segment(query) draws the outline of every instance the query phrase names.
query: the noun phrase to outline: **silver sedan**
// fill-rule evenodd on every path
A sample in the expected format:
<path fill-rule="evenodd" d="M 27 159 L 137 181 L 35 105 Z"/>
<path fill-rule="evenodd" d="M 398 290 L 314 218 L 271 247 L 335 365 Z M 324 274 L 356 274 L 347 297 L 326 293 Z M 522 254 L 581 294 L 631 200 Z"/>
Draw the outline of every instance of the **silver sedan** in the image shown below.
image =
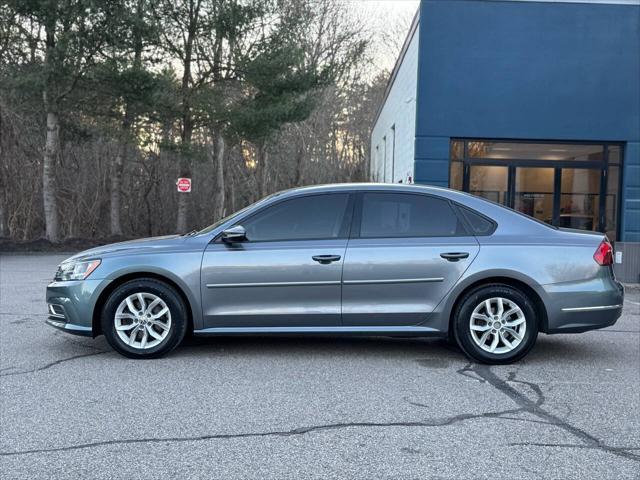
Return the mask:
<path fill-rule="evenodd" d="M 456 343 L 470 359 L 495 365 L 521 360 L 535 344 L 538 333 L 577 333 L 612 325 L 622 313 L 623 286 L 614 279 L 611 244 L 602 233 L 557 229 L 509 209 L 474 196 L 448 189 L 411 185 L 343 184 L 299 188 L 274 194 L 202 230 L 191 233 L 119 243 L 82 252 L 62 262 L 47 290 L 48 324 L 70 333 L 95 337 L 104 334 L 113 348 L 129 358 L 161 357 L 179 345 L 185 335 L 311 334 L 445 337 Z"/>

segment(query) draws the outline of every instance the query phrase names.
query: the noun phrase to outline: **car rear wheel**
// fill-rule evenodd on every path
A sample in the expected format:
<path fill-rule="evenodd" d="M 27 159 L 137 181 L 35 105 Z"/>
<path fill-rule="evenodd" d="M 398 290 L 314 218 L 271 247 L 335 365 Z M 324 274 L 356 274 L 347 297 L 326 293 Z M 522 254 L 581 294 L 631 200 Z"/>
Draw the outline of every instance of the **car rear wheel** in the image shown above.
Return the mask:
<path fill-rule="evenodd" d="M 514 362 L 523 358 L 535 344 L 538 331 L 538 321 L 535 309 L 530 299 L 521 291 L 510 286 L 499 284 L 493 284 L 480 287 L 466 294 L 459 304 L 454 317 L 454 331 L 456 342 L 467 356 L 476 361 L 489 364 L 505 364 Z"/>
<path fill-rule="evenodd" d="M 166 354 L 175 348 L 184 338 L 187 327 L 187 310 L 181 297 L 171 286 L 154 279 L 147 278 L 129 281 L 116 288 L 108 298 L 103 308 L 101 317 L 102 329 L 110 345 L 121 354 L 131 358 L 155 358 Z"/>

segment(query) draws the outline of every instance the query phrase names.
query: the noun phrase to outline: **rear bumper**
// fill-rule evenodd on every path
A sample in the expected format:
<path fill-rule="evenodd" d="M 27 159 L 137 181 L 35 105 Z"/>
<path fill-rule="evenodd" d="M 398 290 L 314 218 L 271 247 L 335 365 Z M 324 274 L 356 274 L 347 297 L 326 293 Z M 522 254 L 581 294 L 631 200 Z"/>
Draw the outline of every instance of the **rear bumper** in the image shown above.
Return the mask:
<path fill-rule="evenodd" d="M 591 330 L 603 328 L 613 325 L 622 314 L 624 298 L 624 286 L 612 278 L 597 278 L 589 281 L 547 285 L 543 286 L 548 296 L 547 306 L 548 316 L 548 327 L 546 333 L 579 333 Z"/>

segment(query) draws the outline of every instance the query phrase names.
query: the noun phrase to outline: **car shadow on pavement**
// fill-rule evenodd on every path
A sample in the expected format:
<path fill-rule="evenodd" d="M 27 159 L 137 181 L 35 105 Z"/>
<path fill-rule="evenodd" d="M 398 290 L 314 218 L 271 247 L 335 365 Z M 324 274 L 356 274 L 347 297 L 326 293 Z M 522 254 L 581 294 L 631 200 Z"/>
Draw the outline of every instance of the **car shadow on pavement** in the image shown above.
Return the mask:
<path fill-rule="evenodd" d="M 247 358 L 266 356 L 288 357 L 292 359 L 312 356 L 316 358 L 367 358 L 404 359 L 414 361 L 427 368 L 445 368 L 451 363 L 462 365 L 468 361 L 458 347 L 444 339 L 432 338 L 408 338 L 369 336 L 339 337 L 326 336 L 239 336 L 187 337 L 184 342 L 165 358 L 187 358 L 227 356 L 243 356 Z M 557 361 L 574 362 L 609 360 L 624 353 L 611 348 L 611 346 L 587 341 L 576 335 L 562 335 L 554 336 L 540 335 L 536 344 L 528 356 L 520 363 L 531 364 L 553 363 Z M 58 353 L 53 357 L 82 356 L 83 351 L 89 356 L 102 353 L 114 353 L 102 358 L 127 360 L 113 352 L 102 335 L 94 339 L 75 338 L 60 334 L 60 341 L 50 346 Z"/>
<path fill-rule="evenodd" d="M 274 355 L 302 356 L 308 355 L 334 357 L 339 356 L 366 356 L 370 355 L 391 357 L 436 356 L 440 355 L 450 357 L 460 355 L 456 347 L 441 339 L 411 338 L 399 338 L 372 336 L 339 337 L 327 336 L 285 336 L 250 336 L 189 337 L 170 355 L 175 356 L 192 356 L 223 353 L 256 356 L 267 354 Z"/>
<path fill-rule="evenodd" d="M 444 339 L 424 338 L 401 338 L 370 336 L 341 337 L 321 336 L 222 336 L 218 337 L 190 337 L 170 355 L 177 357 L 190 357 L 231 354 L 248 356 L 277 355 L 295 357 L 312 355 L 316 357 L 369 357 L 404 358 L 417 361 L 423 366 L 436 368 L 444 363 L 437 359 L 463 363 L 468 361 L 458 347 Z M 536 344 L 528 356 L 521 363 L 531 364 L 552 363 L 556 361 L 573 362 L 608 359 L 617 354 L 608 346 L 582 341 L 578 335 L 562 335 L 554 336 L 540 335 Z"/>

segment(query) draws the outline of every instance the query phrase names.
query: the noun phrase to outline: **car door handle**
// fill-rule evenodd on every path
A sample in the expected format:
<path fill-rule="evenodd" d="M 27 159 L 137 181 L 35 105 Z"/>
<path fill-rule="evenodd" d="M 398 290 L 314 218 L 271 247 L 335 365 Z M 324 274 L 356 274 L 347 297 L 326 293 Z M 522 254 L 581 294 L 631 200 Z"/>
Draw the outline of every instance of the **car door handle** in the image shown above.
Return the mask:
<path fill-rule="evenodd" d="M 338 261 L 342 258 L 341 257 L 340 255 L 316 255 L 311 257 L 313 260 L 320 263 L 321 264 L 329 264 L 333 262 Z"/>
<path fill-rule="evenodd" d="M 440 255 L 442 258 L 452 262 L 455 262 L 461 259 L 464 259 L 469 257 L 469 253 L 467 252 L 448 252 L 446 253 L 441 253 Z"/>

